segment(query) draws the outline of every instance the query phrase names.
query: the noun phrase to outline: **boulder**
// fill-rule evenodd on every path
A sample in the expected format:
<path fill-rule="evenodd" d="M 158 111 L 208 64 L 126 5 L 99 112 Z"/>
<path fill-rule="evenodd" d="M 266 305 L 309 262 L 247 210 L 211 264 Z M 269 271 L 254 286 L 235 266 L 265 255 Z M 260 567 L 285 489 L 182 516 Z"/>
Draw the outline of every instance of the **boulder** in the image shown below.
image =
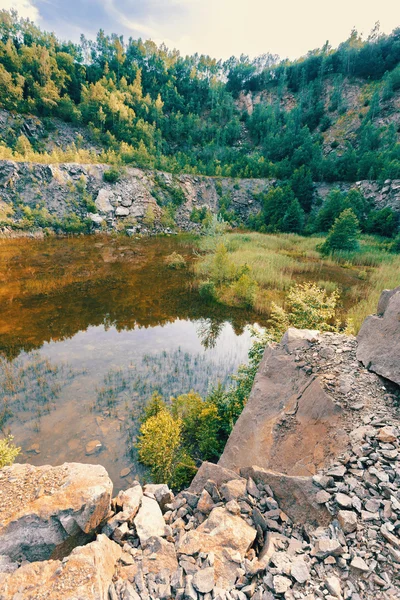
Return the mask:
<path fill-rule="evenodd" d="M 147 572 L 157 574 L 166 569 L 172 574 L 178 569 L 178 564 L 174 544 L 160 537 L 154 536 L 148 539 L 146 547 L 143 552 L 142 564 Z"/>
<path fill-rule="evenodd" d="M 109 513 L 112 494 L 112 483 L 103 466 L 72 463 L 66 463 L 56 467 L 46 466 L 36 467 L 25 464 L 15 464 L 0 471 L 0 555 L 7 555 L 14 559 L 26 559 L 32 561 L 63 557 L 74 547 L 88 540 Z"/>
<path fill-rule="evenodd" d="M 124 491 L 120 491 L 118 495 L 116 500 L 117 506 L 123 508 L 121 512 L 117 513 L 116 517 L 121 521 L 132 521 L 136 515 L 139 509 L 142 500 L 143 494 L 142 488 L 138 482 L 136 485 Z"/>
<path fill-rule="evenodd" d="M 129 215 L 130 213 L 130 212 L 129 208 L 123 206 L 119 206 L 116 208 L 115 215 L 118 217 L 125 217 Z"/>
<path fill-rule="evenodd" d="M 95 201 L 95 205 L 100 213 L 109 213 L 113 211 L 113 207 L 110 202 L 110 197 L 112 196 L 112 192 L 104 188 L 99 190 L 97 197 Z"/>
<path fill-rule="evenodd" d="M 134 520 L 135 527 L 142 547 L 145 547 L 148 539 L 154 536 L 160 537 L 164 537 L 166 528 L 164 519 L 160 508 L 156 500 L 145 496 L 143 496 L 140 508 Z"/>
<path fill-rule="evenodd" d="M 144 488 L 144 493 L 149 493 L 154 495 L 161 509 L 164 510 L 165 505 L 170 503 L 174 500 L 174 495 L 173 493 L 166 484 L 147 484 Z"/>
<path fill-rule="evenodd" d="M 292 354 L 285 347 L 285 337 L 290 340 L 296 330 L 290 329 L 284 337 L 280 345 L 268 345 L 255 378 L 249 399 L 231 433 L 218 464 L 222 467 L 239 471 L 243 467 L 257 466 L 291 475 L 312 475 L 329 463 L 332 456 L 336 456 L 347 448 L 348 438 L 340 421 L 342 410 L 326 392 L 319 377 L 307 374 L 298 364 Z M 311 337 L 315 332 L 307 332 L 307 336 Z M 290 427 L 284 426 L 290 418 Z"/>
<path fill-rule="evenodd" d="M 232 589 L 238 576 L 238 568 L 243 560 L 246 553 L 254 542 L 256 535 L 256 530 L 248 525 L 240 516 L 234 515 L 222 507 L 215 507 L 209 516 L 197 529 L 184 534 L 177 544 L 177 553 L 191 556 L 197 555 L 200 551 L 206 553 L 211 551 L 214 555 L 214 569 L 216 585 L 224 589 Z"/>
<path fill-rule="evenodd" d="M 400 287 L 393 290 L 386 290 L 382 293 L 377 310 L 381 311 L 380 316 L 374 315 L 367 317 L 364 321 L 357 337 L 358 342 L 357 359 L 363 363 L 365 367 L 383 377 L 390 380 L 399 385 L 400 384 Z"/>
<path fill-rule="evenodd" d="M 117 561 L 122 553 L 121 547 L 103 535 L 98 535 L 97 540 L 82 547 L 76 547 L 64 561 L 54 560 L 40 562 L 26 563 L 11 574 L 3 576 L 0 580 L 0 599 L 5 600 L 14 600 L 18 599 L 31 600 L 100 600 L 109 600 L 108 592 L 116 566 Z"/>
<path fill-rule="evenodd" d="M 241 469 L 240 474 L 246 478 L 251 477 L 257 484 L 262 483 L 270 486 L 281 509 L 297 524 L 309 524 L 317 526 L 324 526 L 330 523 L 332 517 L 325 506 L 320 504 L 318 494 L 320 490 L 314 483 L 312 477 L 290 476 L 284 474 L 266 470 L 258 467 L 250 467 Z"/>
<path fill-rule="evenodd" d="M 238 472 L 228 469 L 216 464 L 205 461 L 198 470 L 188 489 L 189 492 L 193 494 L 201 494 L 208 480 L 213 481 L 218 487 L 231 480 L 238 479 Z"/>
<path fill-rule="evenodd" d="M 298 329 L 290 327 L 285 333 L 281 341 L 282 346 L 290 352 L 297 348 L 302 347 L 308 347 L 310 342 L 315 342 L 320 332 L 318 330 Z"/>

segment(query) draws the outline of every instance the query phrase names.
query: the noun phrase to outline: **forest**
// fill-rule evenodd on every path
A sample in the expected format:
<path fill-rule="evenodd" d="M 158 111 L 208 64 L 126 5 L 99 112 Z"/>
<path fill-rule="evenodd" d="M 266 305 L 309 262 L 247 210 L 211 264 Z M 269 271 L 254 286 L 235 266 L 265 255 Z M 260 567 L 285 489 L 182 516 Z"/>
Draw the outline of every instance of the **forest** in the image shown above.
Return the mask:
<path fill-rule="evenodd" d="M 399 124 L 394 117 L 400 84 L 400 27 L 388 35 L 380 34 L 378 25 L 364 41 L 354 29 L 347 40 L 334 49 L 328 43 L 291 63 L 268 53 L 251 61 L 247 56 L 221 61 L 203 55 L 183 56 L 177 51 L 147 40 L 126 40 L 115 34 L 107 35 L 101 30 L 94 41 L 81 36 L 80 44 L 58 40 L 54 34 L 42 31 L 28 20 L 18 18 L 17 12 L 0 11 L 0 106 L 9 111 L 37 115 L 46 120 L 53 117 L 88 127 L 96 141 L 107 151 L 110 161 L 173 172 L 197 173 L 214 176 L 290 178 L 302 168 L 307 181 L 356 181 L 360 179 L 386 179 L 400 178 Z M 328 139 L 330 129 L 352 118 L 351 135 L 345 135 L 344 140 Z M 32 141 L 13 136 L 11 132 L 2 143 L 15 151 L 26 152 Z M 356 85 L 360 92 L 360 104 L 355 111 L 343 92 L 347 84 Z M 244 110 L 240 99 L 245 93 L 260 95 L 252 111 Z"/>

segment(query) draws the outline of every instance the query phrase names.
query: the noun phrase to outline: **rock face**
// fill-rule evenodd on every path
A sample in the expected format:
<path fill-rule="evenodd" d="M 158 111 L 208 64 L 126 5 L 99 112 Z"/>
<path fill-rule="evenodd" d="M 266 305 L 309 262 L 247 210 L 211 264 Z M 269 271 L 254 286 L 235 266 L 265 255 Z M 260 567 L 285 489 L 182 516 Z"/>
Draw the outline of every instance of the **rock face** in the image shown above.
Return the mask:
<path fill-rule="evenodd" d="M 365 320 L 358 335 L 358 341 L 357 358 L 370 370 L 400 385 L 400 286 L 392 290 L 384 290 L 379 301 L 378 308 L 378 315 L 369 316 Z"/>
<path fill-rule="evenodd" d="M 17 464 L 0 470 L 0 555 L 7 555 L 13 559 L 42 560 L 52 557 L 62 557 L 75 546 L 88 539 L 109 513 L 112 493 L 112 483 L 102 466 L 67 463 L 58 467 L 43 466 L 39 467 L 22 464 Z"/>
<path fill-rule="evenodd" d="M 99 535 L 97 540 L 83 547 L 78 547 L 74 549 L 68 558 L 63 561 L 50 561 L 27 563 L 9 575 L 2 576 L 0 572 L 0 600 L 14 600 L 18 598 L 25 600 L 94 600 L 109 600 L 108 593 L 117 562 L 122 553 L 121 547 L 103 535 Z"/>
<path fill-rule="evenodd" d="M 280 345 L 271 345 L 267 347 L 254 382 L 250 397 L 231 434 L 219 462 L 219 466 L 236 470 L 254 465 L 290 475 L 311 475 L 324 465 L 330 457 L 335 456 L 346 447 L 347 438 L 341 426 L 341 408 L 324 389 L 321 379 L 315 374 L 305 370 L 297 355 L 300 349 L 307 349 L 314 347 L 319 338 L 317 332 L 292 330 L 285 334 Z"/>
<path fill-rule="evenodd" d="M 88 214 L 85 198 L 91 197 L 98 213 L 95 218 L 90 217 L 95 227 L 124 228 L 134 233 L 151 230 L 164 231 L 161 221 L 162 211 L 158 202 L 171 200 L 177 192 L 184 202 L 176 210 L 176 221 L 178 228 L 185 230 L 196 230 L 199 226 L 191 221 L 190 216 L 193 208 L 207 207 L 213 214 L 218 212 L 220 197 L 227 195 L 231 198 L 230 207 L 242 220 L 259 211 L 261 204 L 256 198 L 258 193 L 270 189 L 276 182 L 272 179 L 238 179 L 223 177 L 216 179 L 211 177 L 192 175 L 176 175 L 128 167 L 116 183 L 106 183 L 103 178 L 104 172 L 109 169 L 109 165 L 68 163 L 47 165 L 0 160 L 0 183 L 1 209 L 8 215 L 6 220 L 10 225 L 22 217 L 20 202 L 35 208 L 39 199 L 52 216 L 62 218 L 71 214 L 71 194 L 75 195 L 73 213 L 85 219 Z M 400 180 L 392 180 L 382 185 L 375 182 L 363 181 L 352 184 L 315 184 L 315 197 L 325 198 L 331 189 L 338 186 L 345 192 L 355 186 L 379 208 L 390 206 L 400 213 Z M 154 224 L 145 217 L 150 213 L 154 218 Z"/>

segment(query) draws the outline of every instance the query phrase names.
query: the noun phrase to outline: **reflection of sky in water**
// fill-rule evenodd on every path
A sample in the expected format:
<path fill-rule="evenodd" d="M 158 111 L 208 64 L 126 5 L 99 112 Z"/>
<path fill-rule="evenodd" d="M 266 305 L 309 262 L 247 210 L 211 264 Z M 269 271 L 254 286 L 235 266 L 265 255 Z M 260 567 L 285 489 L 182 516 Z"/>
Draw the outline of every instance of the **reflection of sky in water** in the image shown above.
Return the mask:
<path fill-rule="evenodd" d="M 89 327 L 85 332 L 80 332 L 70 339 L 60 342 L 45 343 L 40 352 L 53 361 L 67 362 L 73 368 L 86 369 L 90 371 L 99 369 L 103 370 L 115 367 L 124 367 L 146 354 L 152 354 L 164 351 L 172 352 L 180 348 L 184 352 L 205 354 L 211 362 L 237 365 L 247 360 L 247 354 L 251 344 L 251 337 L 248 328 L 238 337 L 229 323 L 224 323 L 213 348 L 204 349 L 198 334 L 203 325 L 203 322 L 192 322 L 178 319 L 174 323 L 148 328 L 139 328 L 132 330 L 119 332 L 113 327 L 106 330 L 103 326 Z"/>

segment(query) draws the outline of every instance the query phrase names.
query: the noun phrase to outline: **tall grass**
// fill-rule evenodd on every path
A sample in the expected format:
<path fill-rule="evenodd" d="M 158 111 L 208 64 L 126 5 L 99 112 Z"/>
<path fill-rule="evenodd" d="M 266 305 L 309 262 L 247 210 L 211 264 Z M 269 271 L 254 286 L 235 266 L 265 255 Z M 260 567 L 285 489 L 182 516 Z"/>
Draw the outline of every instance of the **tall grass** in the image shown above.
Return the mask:
<path fill-rule="evenodd" d="M 365 317 L 375 311 L 380 294 L 383 289 L 400 285 L 400 256 L 388 253 L 386 240 L 370 236 L 363 236 L 360 242 L 360 252 L 340 253 L 327 257 L 322 257 L 318 249 L 324 238 L 320 237 L 304 237 L 293 234 L 282 234 L 272 235 L 251 232 L 247 233 L 230 233 L 218 238 L 204 237 L 198 243 L 203 254 L 193 267 L 198 278 L 208 279 L 212 273 L 215 248 L 221 241 L 226 245 L 230 262 L 238 269 L 246 265 L 250 268 L 251 276 L 259 287 L 254 299 L 253 308 L 260 313 L 269 314 L 272 301 L 282 300 L 287 290 L 295 283 L 303 281 L 314 281 L 328 291 L 343 289 L 345 295 L 342 299 L 354 326 L 353 331 L 357 333 Z M 231 304 L 231 295 L 227 289 L 221 289 L 218 295 L 220 302 Z"/>

